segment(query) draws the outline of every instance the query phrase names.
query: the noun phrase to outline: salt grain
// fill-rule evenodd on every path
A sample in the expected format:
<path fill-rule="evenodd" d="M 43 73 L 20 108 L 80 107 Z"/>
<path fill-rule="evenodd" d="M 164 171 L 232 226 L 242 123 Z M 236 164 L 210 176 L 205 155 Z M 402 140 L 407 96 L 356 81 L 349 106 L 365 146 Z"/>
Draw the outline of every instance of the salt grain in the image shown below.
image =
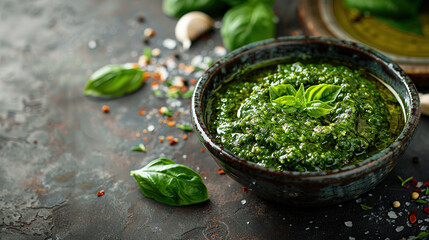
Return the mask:
<path fill-rule="evenodd" d="M 242 201 L 241 199 L 241 204 L 244 205 L 245 205 L 247 201 L 244 199 Z"/>
<path fill-rule="evenodd" d="M 162 43 L 165 48 L 172 50 L 176 48 L 177 44 L 178 43 L 174 40 L 169 38 L 165 38 L 167 39 L 164 39 L 163 43 Z"/>
<path fill-rule="evenodd" d="M 397 232 L 401 232 L 404 228 L 404 226 L 399 226 L 395 229 L 396 231 Z"/>
<path fill-rule="evenodd" d="M 352 227 L 353 226 L 352 221 L 346 221 L 348 222 L 344 222 L 345 226 L 350 227 Z"/>
<path fill-rule="evenodd" d="M 388 211 L 388 216 L 393 219 L 396 219 L 398 217 L 396 213 L 392 211 L 390 211 L 389 213 Z"/>
<path fill-rule="evenodd" d="M 154 125 L 149 125 L 147 129 L 150 133 L 151 132 L 155 129 Z"/>

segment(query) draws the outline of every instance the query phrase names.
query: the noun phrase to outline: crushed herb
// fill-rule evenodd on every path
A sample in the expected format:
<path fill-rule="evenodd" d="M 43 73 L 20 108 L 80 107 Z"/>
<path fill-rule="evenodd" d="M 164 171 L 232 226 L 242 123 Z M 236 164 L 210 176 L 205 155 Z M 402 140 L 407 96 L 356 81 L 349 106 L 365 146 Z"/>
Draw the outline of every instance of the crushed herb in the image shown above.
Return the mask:
<path fill-rule="evenodd" d="M 418 234 L 414 239 L 421 239 L 429 234 L 428 232 L 422 232 Z"/>
<path fill-rule="evenodd" d="M 140 144 L 137 146 L 133 147 L 129 150 L 134 151 L 146 152 L 146 148 L 145 148 L 144 144 L 140 143 L 142 144 Z"/>
<path fill-rule="evenodd" d="M 428 201 L 421 199 L 417 199 L 415 202 L 424 204 L 427 203 L 428 203 Z"/>
<path fill-rule="evenodd" d="M 177 124 L 176 127 L 185 131 L 193 131 L 193 127 L 191 125 L 185 124 Z"/>
<path fill-rule="evenodd" d="M 414 178 L 412 177 L 410 177 L 404 180 L 403 180 L 401 176 L 397 175 L 399 176 L 397 176 L 398 178 L 401 182 L 401 186 L 404 186 L 405 184 L 406 183 Z"/>
<path fill-rule="evenodd" d="M 364 210 L 371 210 L 372 208 L 372 207 L 364 205 L 365 204 L 360 204 L 360 205 L 363 211 Z"/>

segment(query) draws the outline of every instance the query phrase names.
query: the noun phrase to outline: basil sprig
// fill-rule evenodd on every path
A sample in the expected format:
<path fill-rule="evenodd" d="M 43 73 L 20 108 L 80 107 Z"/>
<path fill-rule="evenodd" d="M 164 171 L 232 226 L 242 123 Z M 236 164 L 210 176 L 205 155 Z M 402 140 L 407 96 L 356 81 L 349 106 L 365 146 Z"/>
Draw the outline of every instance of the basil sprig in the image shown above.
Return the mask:
<path fill-rule="evenodd" d="M 83 92 L 84 94 L 93 96 L 102 97 L 119 97 L 129 93 L 131 93 L 139 89 L 143 82 L 143 73 L 145 72 L 138 68 L 127 68 L 122 65 L 106 65 L 92 74 L 92 75 L 87 83 Z"/>
<path fill-rule="evenodd" d="M 272 86 L 269 88 L 270 100 L 273 103 L 281 105 L 286 108 L 289 112 L 297 110 L 301 112 L 306 111 L 309 116 L 316 118 L 329 114 L 334 108 L 328 104 L 331 103 L 336 99 L 342 88 L 343 87 L 335 85 L 327 84 L 321 84 L 312 86 L 305 90 L 302 83 L 297 91 L 291 84 L 281 84 L 283 85 Z"/>
<path fill-rule="evenodd" d="M 221 32 L 224 45 L 231 51 L 237 48 L 250 43 L 266 39 L 273 38 L 275 35 L 275 16 L 271 8 L 271 6 L 263 1 L 250 1 L 250 2 L 238 5 L 227 11 L 223 18 Z"/>
<path fill-rule="evenodd" d="M 184 165 L 178 164 L 171 160 L 166 158 L 160 158 L 155 160 L 154 160 L 140 170 L 131 171 L 131 175 L 134 176 L 143 194 L 147 197 L 152 198 L 157 201 L 166 204 L 174 206 L 180 206 L 194 204 L 208 200 L 209 197 L 208 192 L 203 180 L 199 174 Z"/>

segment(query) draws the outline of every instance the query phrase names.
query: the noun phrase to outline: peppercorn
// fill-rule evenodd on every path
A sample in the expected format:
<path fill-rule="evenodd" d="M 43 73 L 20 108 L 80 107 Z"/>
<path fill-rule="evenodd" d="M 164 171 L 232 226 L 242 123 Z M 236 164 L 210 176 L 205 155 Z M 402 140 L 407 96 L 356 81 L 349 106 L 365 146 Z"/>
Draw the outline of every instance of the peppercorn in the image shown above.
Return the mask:
<path fill-rule="evenodd" d="M 401 205 L 399 201 L 394 201 L 393 203 L 393 207 L 396 208 L 400 207 L 400 205 Z"/>
<path fill-rule="evenodd" d="M 411 198 L 414 199 L 418 199 L 419 197 L 419 193 L 418 192 L 414 192 L 411 194 Z"/>

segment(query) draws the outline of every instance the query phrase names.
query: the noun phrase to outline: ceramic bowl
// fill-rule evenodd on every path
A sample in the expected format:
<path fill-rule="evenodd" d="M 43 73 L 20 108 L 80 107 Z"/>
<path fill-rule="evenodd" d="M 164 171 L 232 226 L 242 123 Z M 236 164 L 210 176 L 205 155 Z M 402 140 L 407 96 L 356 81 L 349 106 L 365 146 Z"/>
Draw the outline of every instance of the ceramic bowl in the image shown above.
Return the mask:
<path fill-rule="evenodd" d="M 420 117 L 420 106 L 418 93 L 414 84 L 399 66 L 381 54 L 355 43 L 335 39 L 303 36 L 304 37 L 285 37 L 253 43 L 233 51 L 210 67 L 199 80 L 194 91 L 191 110 L 194 127 L 201 141 L 209 151 L 217 163 L 228 175 L 253 192 L 261 197 L 291 205 L 300 205 L 311 206 L 335 204 L 354 198 L 376 186 L 395 166 L 399 157 L 409 144 L 416 128 Z M 233 75 L 245 69 L 256 65 L 274 61 L 288 62 L 303 61 L 307 62 L 312 60 L 320 62 L 347 62 L 349 66 L 362 67 L 389 85 L 400 97 L 404 106 L 406 123 L 402 132 L 390 146 L 359 163 L 331 171 L 307 172 L 281 171 L 259 166 L 254 163 L 238 157 L 220 144 L 208 130 L 211 123 L 206 121 L 206 114 L 209 110 L 207 106 L 208 100 L 214 90 Z"/>

